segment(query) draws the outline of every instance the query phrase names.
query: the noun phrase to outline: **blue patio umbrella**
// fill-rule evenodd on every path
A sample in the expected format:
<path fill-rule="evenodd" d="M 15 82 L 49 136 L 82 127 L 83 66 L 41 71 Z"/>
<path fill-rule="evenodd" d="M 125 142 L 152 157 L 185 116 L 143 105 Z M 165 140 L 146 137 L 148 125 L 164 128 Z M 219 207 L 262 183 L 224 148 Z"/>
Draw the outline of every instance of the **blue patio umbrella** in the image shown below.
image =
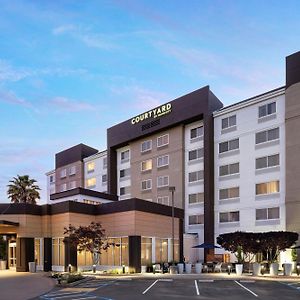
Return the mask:
<path fill-rule="evenodd" d="M 209 243 L 202 243 L 202 244 L 194 246 L 191 248 L 196 248 L 201 249 L 199 248 L 206 249 L 212 249 L 217 248 L 221 249 L 222 247 Z"/>

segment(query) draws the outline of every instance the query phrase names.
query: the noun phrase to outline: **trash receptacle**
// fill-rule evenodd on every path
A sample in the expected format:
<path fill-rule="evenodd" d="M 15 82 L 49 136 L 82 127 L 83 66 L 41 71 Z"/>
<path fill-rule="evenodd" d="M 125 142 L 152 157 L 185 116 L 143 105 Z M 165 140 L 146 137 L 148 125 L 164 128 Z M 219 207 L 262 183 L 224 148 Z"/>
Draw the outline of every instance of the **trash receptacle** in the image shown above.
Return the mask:
<path fill-rule="evenodd" d="M 31 273 L 35 273 L 36 271 L 36 263 L 34 262 L 30 262 L 28 263 L 29 265 L 29 272 Z"/>

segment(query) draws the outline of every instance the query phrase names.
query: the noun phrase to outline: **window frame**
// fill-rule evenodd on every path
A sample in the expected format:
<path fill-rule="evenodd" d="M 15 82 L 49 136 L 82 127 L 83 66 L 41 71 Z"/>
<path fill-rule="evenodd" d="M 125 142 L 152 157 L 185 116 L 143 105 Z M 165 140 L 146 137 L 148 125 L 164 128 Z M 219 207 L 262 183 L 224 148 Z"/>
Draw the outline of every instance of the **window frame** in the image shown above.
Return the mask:
<path fill-rule="evenodd" d="M 276 115 L 277 111 L 277 102 L 275 101 L 274 101 L 258 106 L 258 119 L 262 119 L 272 115 Z M 268 111 L 270 106 L 272 105 L 275 104 L 275 112 L 269 113 Z M 262 116 L 260 116 L 260 109 L 265 107 L 266 111 L 266 114 Z"/>
<path fill-rule="evenodd" d="M 200 126 L 198 126 L 190 129 L 190 140 L 192 141 L 196 139 L 200 138 L 204 136 L 204 126 L 202 125 Z M 196 130 L 197 133 L 197 129 L 198 129 L 202 128 L 202 134 L 200 135 L 198 135 L 194 137 L 192 137 L 192 134 L 193 130 Z"/>
<path fill-rule="evenodd" d="M 221 129 L 222 131 L 228 129 L 232 128 L 237 126 L 237 118 L 236 114 L 229 116 L 222 119 L 221 120 Z M 234 125 L 230 125 L 230 119 L 233 118 L 233 116 L 235 120 L 235 124 Z M 224 127 L 223 126 L 223 120 L 227 120 L 228 124 L 228 126 Z"/>
<path fill-rule="evenodd" d="M 157 168 L 161 168 L 164 167 L 169 166 L 169 155 L 167 154 L 168 155 L 164 155 L 157 157 Z M 162 165 L 159 165 L 159 159 L 163 159 L 164 158 L 167 157 L 167 163 Z"/>
<path fill-rule="evenodd" d="M 141 162 L 141 172 L 147 172 L 152 171 L 153 167 L 153 163 L 152 158 L 145 160 Z M 143 169 L 143 164 L 148 162 L 151 161 L 151 168 L 147 169 Z"/>
<path fill-rule="evenodd" d="M 142 142 L 141 141 L 141 146 L 140 147 L 141 153 L 144 153 L 152 150 L 152 140 L 146 140 Z M 148 148 L 144 150 L 143 149 L 143 145 L 146 143 L 150 143 L 150 148 Z"/>
<path fill-rule="evenodd" d="M 161 176 L 157 176 L 157 188 L 161 188 L 169 186 L 169 180 L 170 182 L 169 175 L 159 175 Z M 159 180 L 162 179 L 163 179 L 163 182 L 166 177 L 167 179 L 167 184 L 159 185 Z"/>
<path fill-rule="evenodd" d="M 141 191 L 147 191 L 152 190 L 152 179 L 150 178 L 151 179 L 146 179 L 141 181 Z M 143 187 L 143 183 L 146 183 L 146 188 L 144 190 Z M 150 186 L 148 189 L 147 185 L 148 185 L 147 183 L 150 182 Z"/>
<path fill-rule="evenodd" d="M 157 138 L 157 148 L 159 148 L 169 145 L 169 133 L 162 135 L 158 137 Z M 166 135 L 168 138 L 167 139 L 167 143 L 160 145 L 159 144 L 159 139 L 163 139 Z"/>

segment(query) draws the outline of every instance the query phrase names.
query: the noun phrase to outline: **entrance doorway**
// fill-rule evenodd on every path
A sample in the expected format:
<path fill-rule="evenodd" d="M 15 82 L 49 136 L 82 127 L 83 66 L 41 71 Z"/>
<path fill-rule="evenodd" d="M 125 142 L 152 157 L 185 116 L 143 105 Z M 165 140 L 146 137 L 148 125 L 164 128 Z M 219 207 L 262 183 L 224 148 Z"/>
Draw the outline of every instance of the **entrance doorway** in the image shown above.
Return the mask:
<path fill-rule="evenodd" d="M 9 269 L 11 269 L 15 270 L 16 268 L 16 241 L 11 241 L 9 242 L 8 261 L 8 265 Z"/>

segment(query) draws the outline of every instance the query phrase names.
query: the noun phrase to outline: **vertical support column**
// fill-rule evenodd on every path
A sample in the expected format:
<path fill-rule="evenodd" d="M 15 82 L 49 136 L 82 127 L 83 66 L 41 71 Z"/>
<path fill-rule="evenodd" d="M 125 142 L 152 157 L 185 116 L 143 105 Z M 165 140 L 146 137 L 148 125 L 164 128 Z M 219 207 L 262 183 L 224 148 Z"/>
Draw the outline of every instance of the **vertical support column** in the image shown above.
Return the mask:
<path fill-rule="evenodd" d="M 155 243 L 156 245 L 156 238 L 154 237 L 152 237 L 152 263 L 154 264 L 156 261 L 156 248 Z"/>
<path fill-rule="evenodd" d="M 179 222 L 179 258 L 180 262 L 183 262 L 184 254 L 183 255 L 184 250 L 183 245 L 183 240 L 184 224 L 184 219 L 181 219 L 180 217 Z"/>
<path fill-rule="evenodd" d="M 119 194 L 118 193 L 117 188 L 117 154 L 115 150 L 111 148 L 108 148 L 108 155 L 107 159 L 108 167 L 107 165 L 108 179 L 107 183 L 108 185 L 108 193 L 115 195 Z"/>
<path fill-rule="evenodd" d="M 204 115 L 204 200 L 204 242 L 209 243 L 214 243 L 214 122 L 213 118 L 212 113 L 208 112 L 208 113 Z M 208 254 L 214 254 L 214 249 L 209 250 L 205 248 L 204 253 L 204 260 L 206 261 Z"/>
<path fill-rule="evenodd" d="M 45 272 L 50 271 L 51 271 L 52 267 L 52 238 L 44 238 L 44 270 Z"/>
<path fill-rule="evenodd" d="M 131 272 L 140 273 L 141 271 L 141 236 L 129 236 L 129 271 Z"/>
<path fill-rule="evenodd" d="M 29 267 L 28 263 L 34 261 L 34 238 L 17 238 L 16 251 L 16 258 L 17 262 L 16 271 L 19 272 L 27 272 L 29 271 Z"/>
<path fill-rule="evenodd" d="M 67 236 L 64 240 L 65 256 L 65 270 L 66 272 L 69 271 L 69 265 L 71 265 L 71 271 L 76 271 L 77 269 L 77 248 L 75 245 L 71 244 L 68 237 Z"/>

